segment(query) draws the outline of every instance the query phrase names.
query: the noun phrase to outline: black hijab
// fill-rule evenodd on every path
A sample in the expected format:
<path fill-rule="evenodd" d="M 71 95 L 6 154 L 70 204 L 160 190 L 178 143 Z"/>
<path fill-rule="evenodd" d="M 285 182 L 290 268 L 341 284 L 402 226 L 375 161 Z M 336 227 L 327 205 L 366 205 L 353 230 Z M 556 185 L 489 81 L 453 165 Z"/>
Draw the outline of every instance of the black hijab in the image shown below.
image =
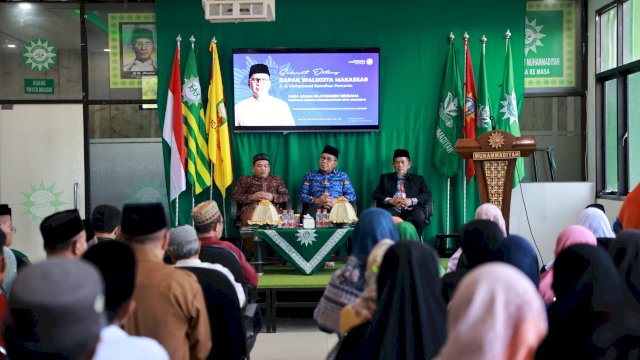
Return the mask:
<path fill-rule="evenodd" d="M 549 333 L 536 354 L 537 359 L 560 358 L 592 359 L 611 358 L 619 358 L 624 355 L 619 353 L 619 341 L 626 332 L 622 327 L 620 307 L 624 299 L 624 287 L 613 263 L 606 252 L 602 248 L 582 244 L 568 247 L 560 252 L 554 263 L 554 278 L 552 286 L 557 300 L 549 307 Z"/>
<path fill-rule="evenodd" d="M 446 307 L 440 295 L 440 283 L 437 254 L 429 247 L 417 242 L 400 242 L 388 249 L 383 259 L 378 277 L 378 307 L 371 321 L 357 327 L 346 335 L 335 359 L 431 359 L 437 355 L 446 338 Z"/>
<path fill-rule="evenodd" d="M 491 252 L 504 238 L 504 234 L 499 225 L 490 220 L 479 219 L 471 221 L 463 226 L 460 232 L 461 240 L 462 255 L 456 271 L 446 274 L 442 279 L 442 296 L 446 303 L 449 302 L 456 287 L 466 273 L 473 268 L 483 263 L 490 261 Z"/>
<path fill-rule="evenodd" d="M 616 238 L 611 243 L 609 247 L 609 253 L 612 258 L 615 265 L 626 284 L 627 288 L 631 295 L 635 298 L 637 303 L 640 303 L 640 231 L 636 230 L 625 230 L 618 234 Z"/>

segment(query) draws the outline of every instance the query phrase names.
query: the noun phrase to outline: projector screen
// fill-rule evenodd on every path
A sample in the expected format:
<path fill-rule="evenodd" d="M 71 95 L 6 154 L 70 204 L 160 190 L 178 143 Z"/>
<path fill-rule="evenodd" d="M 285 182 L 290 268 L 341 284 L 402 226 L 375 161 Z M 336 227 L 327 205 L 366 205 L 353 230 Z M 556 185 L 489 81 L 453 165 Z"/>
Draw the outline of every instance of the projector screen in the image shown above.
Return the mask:
<path fill-rule="evenodd" d="M 379 48 L 367 48 L 365 49 L 233 49 L 234 92 L 234 119 L 235 131 L 280 132 L 303 131 L 375 131 L 379 129 Z M 251 66 L 258 71 L 250 78 Z M 268 67 L 269 75 L 265 74 Z"/>

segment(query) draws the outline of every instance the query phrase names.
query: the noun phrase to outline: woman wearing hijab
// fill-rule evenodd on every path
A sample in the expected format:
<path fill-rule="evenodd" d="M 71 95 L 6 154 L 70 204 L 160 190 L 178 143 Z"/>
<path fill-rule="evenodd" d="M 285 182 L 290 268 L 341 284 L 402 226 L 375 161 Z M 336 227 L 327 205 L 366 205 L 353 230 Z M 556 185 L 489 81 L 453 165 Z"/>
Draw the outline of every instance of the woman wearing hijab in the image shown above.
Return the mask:
<path fill-rule="evenodd" d="M 370 320 L 377 307 L 377 282 L 380 265 L 386 252 L 395 242 L 385 239 L 377 243 L 368 258 L 365 276 L 365 288 L 360 297 L 354 302 L 344 307 L 340 315 L 340 330 L 339 334 L 344 335 L 352 328 L 365 322 Z"/>
<path fill-rule="evenodd" d="M 445 326 L 446 316 L 446 308 L 439 293 L 440 289 L 440 280 L 438 274 L 438 257 L 434 250 L 422 243 L 408 241 L 396 243 L 388 250 L 383 259 L 378 276 L 378 302 L 376 310 L 371 321 L 360 325 L 349 332 L 341 343 L 336 359 L 433 359 L 445 342 L 446 330 Z"/>
<path fill-rule="evenodd" d="M 615 236 L 610 223 L 607 217 L 603 211 L 594 207 L 587 207 L 583 212 L 579 220 L 579 224 L 587 228 L 593 233 L 597 240 L 599 245 L 606 250 Z"/>
<path fill-rule="evenodd" d="M 540 276 L 539 272 L 538 257 L 533 247 L 527 239 L 517 235 L 509 235 L 501 242 L 500 242 L 492 252 L 489 258 L 490 261 L 500 261 L 512 265 L 524 273 L 538 289 Z"/>
<path fill-rule="evenodd" d="M 504 218 L 501 211 L 498 207 L 491 203 L 484 203 L 478 207 L 475 213 L 475 219 L 478 220 L 484 219 L 485 220 L 490 220 L 494 222 L 499 226 L 503 233 L 503 237 L 507 237 L 506 224 Z M 447 270 L 447 274 L 456 270 L 460 258 L 462 254 L 462 248 L 460 247 L 452 256 L 449 260 Z"/>
<path fill-rule="evenodd" d="M 613 227 L 616 233 L 625 230 L 636 229 L 640 230 L 640 183 L 629 193 L 628 193 L 621 207 L 616 220 L 614 223 Z"/>
<path fill-rule="evenodd" d="M 549 333 L 541 345 L 536 355 L 537 359 L 609 359 L 628 358 L 619 349 L 619 342 L 626 333 L 621 326 L 622 322 L 620 310 L 624 297 L 624 286 L 611 259 L 604 250 L 594 245 L 578 244 L 562 250 L 557 257 L 554 266 L 553 290 L 556 295 L 556 300 L 548 309 Z"/>
<path fill-rule="evenodd" d="M 441 360 L 489 360 L 500 359 L 519 360 L 532 359 L 535 351 L 547 332 L 547 318 L 544 304 L 538 295 L 536 287 L 516 268 L 508 264 L 493 262 L 476 267 L 461 282 L 449 305 L 447 329 L 447 341 L 436 359 Z"/>
<path fill-rule="evenodd" d="M 609 254 L 622 278 L 623 282 L 626 286 L 626 292 L 627 296 L 624 309 L 624 316 L 629 326 L 626 344 L 627 348 L 626 351 L 630 353 L 635 352 L 634 358 L 640 358 L 640 231 L 636 230 L 625 230 L 620 233 L 612 242 L 609 248 Z"/>
<path fill-rule="evenodd" d="M 571 246 L 579 244 L 585 244 L 593 246 L 597 246 L 597 241 L 591 230 L 579 225 L 571 225 L 563 230 L 558 236 L 554 253 L 556 258 L 561 251 Z M 546 270 L 540 277 L 539 291 L 543 299 L 546 303 L 551 303 L 555 296 L 552 287 L 554 272 L 554 260 L 550 263 L 546 265 Z"/>
<path fill-rule="evenodd" d="M 461 280 L 463 276 L 467 274 L 469 270 L 483 263 L 488 262 L 492 251 L 504 238 L 504 234 L 499 225 L 492 221 L 488 220 L 474 220 L 462 226 L 461 235 L 461 246 L 466 262 L 465 266 L 458 266 L 458 270 L 444 275 L 442 279 L 442 296 L 446 303 L 448 303 L 456 287 Z"/>
<path fill-rule="evenodd" d="M 365 269 L 368 257 L 374 246 L 382 239 L 389 239 L 397 242 L 398 236 L 396 227 L 387 211 L 376 208 L 366 210 L 362 213 L 354 231 L 352 239 L 352 254 L 348 257 L 345 267 L 335 271 L 322 296 L 314 312 L 314 319 L 321 330 L 332 333 L 339 332 L 339 315 L 343 308 L 357 299 L 363 290 L 365 282 Z"/>
<path fill-rule="evenodd" d="M 406 221 L 395 223 L 398 231 L 399 240 L 403 241 L 404 240 L 421 241 L 416 229 L 414 225 L 410 222 Z"/>

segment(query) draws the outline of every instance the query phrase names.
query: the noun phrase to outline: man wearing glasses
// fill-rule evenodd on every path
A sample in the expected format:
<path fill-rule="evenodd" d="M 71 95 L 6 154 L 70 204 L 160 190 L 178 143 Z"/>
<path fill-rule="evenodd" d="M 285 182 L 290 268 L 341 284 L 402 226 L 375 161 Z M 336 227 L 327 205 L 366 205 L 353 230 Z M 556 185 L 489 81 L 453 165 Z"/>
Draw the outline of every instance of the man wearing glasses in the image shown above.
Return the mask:
<path fill-rule="evenodd" d="M 295 126 L 295 122 L 288 104 L 282 100 L 269 95 L 269 90 L 271 86 L 269 68 L 263 64 L 255 64 L 250 67 L 249 75 L 248 86 L 252 93 L 251 97 L 241 101 L 235 105 L 235 126 Z"/>
<path fill-rule="evenodd" d="M 133 30 L 131 37 L 131 46 L 136 58 L 132 62 L 128 63 L 123 66 L 123 71 L 129 75 L 128 77 L 139 78 L 145 75 L 155 75 L 158 69 L 156 61 L 150 57 L 154 54 L 155 46 L 153 36 L 153 32 L 146 28 L 137 28 Z"/>
<path fill-rule="evenodd" d="M 307 213 L 311 216 L 315 218 L 316 212 L 320 209 L 325 209 L 330 210 L 334 205 L 339 197 L 344 197 L 354 206 L 356 199 L 355 191 L 348 175 L 344 172 L 335 169 L 338 164 L 338 160 L 339 150 L 332 146 L 326 145 L 319 159 L 319 169 L 308 173 L 304 177 L 299 197 L 300 201 L 304 203 L 306 209 L 303 208 L 303 213 Z"/>

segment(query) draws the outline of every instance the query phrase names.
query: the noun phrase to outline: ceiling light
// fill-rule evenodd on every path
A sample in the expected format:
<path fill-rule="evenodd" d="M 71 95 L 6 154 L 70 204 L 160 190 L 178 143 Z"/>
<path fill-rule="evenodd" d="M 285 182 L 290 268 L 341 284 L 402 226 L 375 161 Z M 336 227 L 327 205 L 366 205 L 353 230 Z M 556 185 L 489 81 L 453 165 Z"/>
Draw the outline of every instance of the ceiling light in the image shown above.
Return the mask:
<path fill-rule="evenodd" d="M 7 47 L 11 48 L 15 48 L 17 46 L 14 44 L 7 44 Z"/>
<path fill-rule="evenodd" d="M 28 10 L 31 9 L 32 5 L 28 3 L 20 3 L 19 5 L 20 9 L 24 10 Z"/>

